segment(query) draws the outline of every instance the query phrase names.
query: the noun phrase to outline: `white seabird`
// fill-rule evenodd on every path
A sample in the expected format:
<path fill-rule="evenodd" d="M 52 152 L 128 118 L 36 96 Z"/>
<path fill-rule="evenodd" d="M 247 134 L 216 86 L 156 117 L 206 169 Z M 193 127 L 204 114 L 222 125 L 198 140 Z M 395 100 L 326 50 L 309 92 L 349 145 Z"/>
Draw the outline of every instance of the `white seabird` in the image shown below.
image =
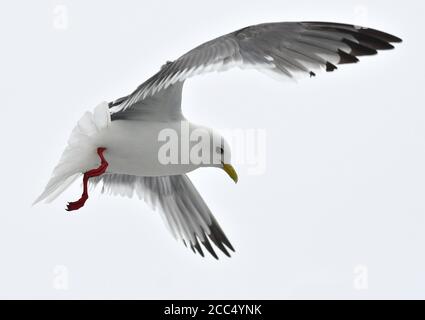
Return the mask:
<path fill-rule="evenodd" d="M 96 107 L 93 113 L 87 112 L 80 120 L 71 135 L 68 144 L 45 189 L 35 202 L 53 200 L 83 174 L 83 194 L 79 200 L 68 204 L 67 210 L 76 210 L 82 207 L 88 198 L 88 182 L 103 184 L 102 192 L 131 197 L 135 193 L 161 212 L 167 225 L 175 237 L 203 256 L 202 244 L 212 256 L 218 258 L 210 241 L 228 256 L 233 248 L 214 217 L 186 174 L 200 167 L 215 167 L 223 169 L 237 183 L 238 176 L 230 163 L 230 148 L 224 138 L 209 128 L 199 126 L 186 120 L 181 111 L 181 103 L 183 84 L 187 78 L 206 72 L 227 70 L 231 67 L 254 68 L 280 77 L 293 78 L 304 75 L 313 77 L 318 70 L 333 71 L 341 64 L 358 62 L 358 56 L 374 55 L 379 50 L 394 49 L 392 43 L 402 42 L 398 37 L 377 30 L 344 24 L 317 22 L 285 22 L 260 24 L 241 29 L 200 45 L 172 62 L 167 62 L 159 72 L 139 86 L 132 94 L 109 103 L 103 103 Z M 177 163 L 163 164 L 158 157 L 162 145 L 159 136 L 163 130 L 173 129 L 178 134 L 178 143 L 192 148 L 194 144 L 181 130 L 185 125 L 191 133 L 200 128 L 208 134 L 209 139 L 204 139 L 202 147 L 209 151 L 208 161 L 199 163 L 178 161 Z M 219 146 L 210 143 L 219 140 Z"/>

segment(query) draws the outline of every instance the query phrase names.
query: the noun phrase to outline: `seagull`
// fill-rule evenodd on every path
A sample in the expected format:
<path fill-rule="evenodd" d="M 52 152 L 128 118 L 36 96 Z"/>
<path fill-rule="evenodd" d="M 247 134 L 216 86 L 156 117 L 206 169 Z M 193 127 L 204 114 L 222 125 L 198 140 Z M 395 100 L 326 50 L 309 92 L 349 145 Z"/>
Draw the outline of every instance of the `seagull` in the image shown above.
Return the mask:
<path fill-rule="evenodd" d="M 173 236 L 194 252 L 204 256 L 204 249 L 218 260 L 217 248 L 230 258 L 230 252 L 235 250 L 206 204 L 188 177 L 188 173 L 200 168 L 210 167 L 222 169 L 236 183 L 239 177 L 231 163 L 231 151 L 228 143 L 219 133 L 207 127 L 192 123 L 184 117 L 181 107 L 183 85 L 186 80 L 194 76 L 214 71 L 224 71 L 231 68 L 254 69 L 282 79 L 297 79 L 303 76 L 315 77 L 318 71 L 333 72 L 339 65 L 359 62 L 358 56 L 376 55 L 379 50 L 394 49 L 393 43 L 401 43 L 401 38 L 373 29 L 346 24 L 323 22 L 281 22 L 255 25 L 247 27 L 206 42 L 173 61 L 168 62 L 155 74 L 130 94 L 114 101 L 101 103 L 91 112 L 86 112 L 72 131 L 67 145 L 44 190 L 34 203 L 53 201 L 75 181 L 82 176 L 82 195 L 77 201 L 69 202 L 66 209 L 71 212 L 84 206 L 89 196 L 89 188 L 101 184 L 103 193 L 128 197 L 137 196 L 159 212 Z M 192 160 L 187 154 L 195 147 L 202 156 Z M 182 151 L 176 156 L 170 156 L 173 148 Z M 191 139 L 192 134 L 202 139 Z"/>

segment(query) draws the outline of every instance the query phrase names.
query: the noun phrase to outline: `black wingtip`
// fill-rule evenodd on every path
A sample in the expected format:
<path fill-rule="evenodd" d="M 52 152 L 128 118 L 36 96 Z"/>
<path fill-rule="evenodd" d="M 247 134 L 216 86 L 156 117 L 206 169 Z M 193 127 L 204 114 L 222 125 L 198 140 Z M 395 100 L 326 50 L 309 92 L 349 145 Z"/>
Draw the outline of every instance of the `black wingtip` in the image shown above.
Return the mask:
<path fill-rule="evenodd" d="M 311 29 L 316 30 L 329 31 L 333 31 L 346 34 L 351 36 L 363 46 L 378 50 L 389 50 L 395 48 L 390 43 L 398 43 L 402 41 L 401 39 L 397 37 L 387 33 L 374 29 L 367 28 L 346 24 L 337 23 L 321 22 L 306 22 L 302 24 Z"/>
<path fill-rule="evenodd" d="M 210 231 L 210 235 L 209 233 L 208 236 L 211 240 L 226 256 L 230 258 L 231 256 L 227 249 L 226 248 L 226 246 L 231 250 L 234 251 L 233 247 L 230 244 L 230 248 L 226 243 L 226 245 L 225 247 L 224 243 L 225 244 L 221 235 L 222 234 L 220 234 L 216 232 L 211 229 Z"/>
<path fill-rule="evenodd" d="M 328 72 L 332 72 L 337 69 L 338 69 L 335 65 L 329 62 L 327 62 L 326 65 L 326 71 Z"/>
<path fill-rule="evenodd" d="M 217 260 L 219 260 L 219 257 L 215 251 L 209 240 L 210 239 L 226 256 L 230 258 L 231 256 L 227 249 L 232 250 L 230 251 L 235 252 L 235 250 L 218 225 L 213 224 L 210 227 L 210 232 L 208 235 L 204 233 L 203 236 L 203 240 L 195 238 L 194 242 L 190 241 L 189 244 L 184 240 L 182 239 L 183 244 L 187 247 L 190 247 L 194 254 L 199 253 L 203 258 L 205 255 L 200 244 L 201 243 L 208 252 Z"/>
<path fill-rule="evenodd" d="M 219 258 L 217 254 L 215 252 L 209 241 L 207 236 L 204 233 L 204 240 L 200 242 L 203 244 L 203 245 L 212 256 L 217 260 L 219 260 Z"/>
<path fill-rule="evenodd" d="M 204 254 L 202 249 L 196 237 L 195 239 L 195 243 L 193 243 L 192 242 L 191 247 L 194 252 L 196 251 L 194 250 L 195 248 L 197 252 L 203 257 L 204 257 Z"/>
<path fill-rule="evenodd" d="M 387 42 L 394 43 L 401 43 L 403 40 L 400 38 L 391 34 L 381 31 L 374 29 L 369 28 L 365 28 L 360 31 L 361 32 L 367 34 L 373 37 L 376 37 Z"/>
<path fill-rule="evenodd" d="M 223 244 L 232 251 L 235 252 L 235 250 L 230 242 L 226 236 L 223 231 L 220 227 L 215 219 L 214 219 L 210 227 L 210 238 L 212 234 L 216 239 L 217 239 L 220 244 Z M 214 242 L 216 245 L 218 244 Z"/>
<path fill-rule="evenodd" d="M 338 50 L 337 52 L 340 58 L 338 64 L 346 64 L 355 63 L 359 62 L 359 59 L 353 55 L 347 53 L 339 49 Z"/>
<path fill-rule="evenodd" d="M 400 38 L 391 34 L 375 29 L 348 24 L 331 22 L 307 21 L 306 22 L 302 22 L 302 24 L 310 27 L 317 28 L 331 28 L 338 29 L 343 32 L 353 32 L 363 34 L 370 37 L 377 38 L 383 41 L 393 43 L 401 43 L 403 40 Z"/>
<path fill-rule="evenodd" d="M 356 31 L 352 30 L 345 30 L 343 31 L 349 34 L 356 39 L 359 43 L 361 45 L 377 50 L 389 50 L 394 49 L 394 47 L 389 40 L 388 42 L 386 37 L 378 36 L 375 32 L 375 34 L 372 33 L 367 31 L 367 30 L 371 31 L 373 29 L 361 29 Z"/>
<path fill-rule="evenodd" d="M 379 50 L 391 50 L 395 48 L 392 44 L 388 42 L 383 42 L 386 44 L 381 46 L 382 47 L 376 48 Z"/>
<path fill-rule="evenodd" d="M 394 43 L 402 43 L 403 41 L 404 40 L 395 36 L 391 36 L 393 37 L 393 40 L 389 42 Z"/>
<path fill-rule="evenodd" d="M 348 45 L 351 51 L 350 54 L 356 56 L 364 56 L 375 55 L 379 52 L 376 50 L 371 48 L 360 44 L 355 42 L 348 39 L 343 39 L 342 42 Z"/>

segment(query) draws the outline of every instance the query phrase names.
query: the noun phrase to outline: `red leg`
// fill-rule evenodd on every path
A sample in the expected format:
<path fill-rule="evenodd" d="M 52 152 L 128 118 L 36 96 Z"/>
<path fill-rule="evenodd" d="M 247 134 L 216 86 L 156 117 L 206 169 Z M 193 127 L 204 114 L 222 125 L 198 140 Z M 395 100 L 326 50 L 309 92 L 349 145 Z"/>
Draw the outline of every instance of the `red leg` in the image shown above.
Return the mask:
<path fill-rule="evenodd" d="M 72 211 L 77 210 L 84 206 L 85 203 L 88 198 L 88 182 L 89 178 L 99 176 L 103 174 L 106 170 L 108 166 L 108 162 L 104 159 L 103 152 L 107 149 L 105 148 L 98 148 L 97 150 L 97 154 L 98 154 L 101 161 L 101 163 L 99 167 L 88 171 L 84 173 L 83 182 L 83 191 L 82 195 L 79 200 L 78 200 L 74 202 L 69 202 L 67 206 L 67 211 Z"/>

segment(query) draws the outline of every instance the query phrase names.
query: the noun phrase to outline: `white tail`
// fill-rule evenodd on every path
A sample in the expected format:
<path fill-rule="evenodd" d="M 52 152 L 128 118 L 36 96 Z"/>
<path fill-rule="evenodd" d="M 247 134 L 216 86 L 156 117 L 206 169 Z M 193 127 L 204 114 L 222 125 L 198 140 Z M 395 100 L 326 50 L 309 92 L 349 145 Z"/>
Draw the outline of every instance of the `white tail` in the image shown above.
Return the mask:
<path fill-rule="evenodd" d="M 54 169 L 50 179 L 42 194 L 34 201 L 33 205 L 44 200 L 48 203 L 54 200 L 74 182 L 83 172 L 87 170 L 87 166 L 93 163 L 97 159 L 96 154 L 97 146 L 94 144 L 93 137 L 102 130 L 109 126 L 111 120 L 108 103 L 104 102 L 96 107 L 93 112 L 86 112 L 78 122 L 71 134 L 67 146 L 62 155 L 58 164 Z M 96 166 L 95 162 L 92 167 Z"/>

